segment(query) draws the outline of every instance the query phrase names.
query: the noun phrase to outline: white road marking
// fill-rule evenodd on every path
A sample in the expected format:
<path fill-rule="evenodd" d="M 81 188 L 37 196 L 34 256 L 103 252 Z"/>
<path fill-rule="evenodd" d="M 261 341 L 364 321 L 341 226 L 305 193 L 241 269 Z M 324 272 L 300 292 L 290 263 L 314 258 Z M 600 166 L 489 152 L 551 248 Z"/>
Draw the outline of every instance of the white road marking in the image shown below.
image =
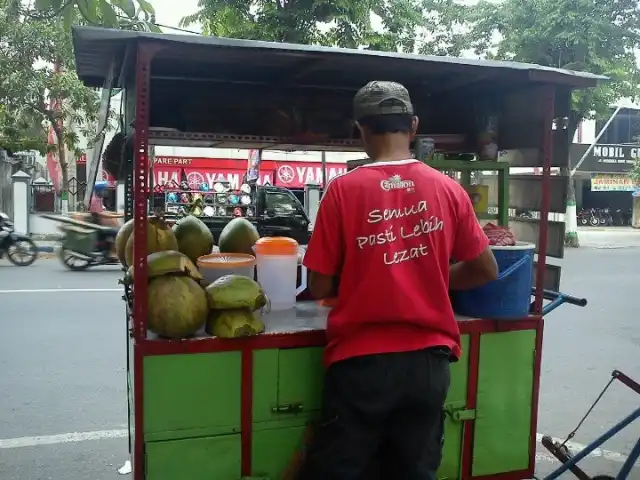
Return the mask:
<path fill-rule="evenodd" d="M 125 438 L 128 436 L 128 429 L 122 429 L 82 432 L 77 432 L 54 435 L 0 439 L 0 449 L 9 449 L 68 443 L 75 443 L 94 440 L 99 440 Z M 627 459 L 626 455 L 619 453 L 601 449 L 597 449 L 588 456 L 591 458 L 597 458 L 618 463 L 624 463 Z M 540 452 L 536 452 L 536 461 L 558 462 L 557 458 L 545 451 Z M 574 442 L 568 442 L 567 445 L 570 451 L 574 453 L 582 450 L 587 446 Z M 536 438 L 538 445 L 541 442 L 543 435 L 537 433 Z M 552 438 L 556 442 L 563 442 L 556 438 Z"/>
<path fill-rule="evenodd" d="M 74 443 L 94 440 L 115 439 L 128 437 L 128 429 L 115 429 L 110 430 L 83 432 L 77 432 L 53 435 L 26 437 L 22 437 L 6 439 L 0 439 L 0 449 L 8 449 L 60 444 L 65 443 Z"/>
<path fill-rule="evenodd" d="M 123 288 L 59 288 L 57 289 L 29 289 L 7 290 L 0 290 L 0 294 L 19 294 L 24 293 L 28 294 L 45 293 L 76 293 L 91 292 L 95 293 L 100 292 L 123 292 Z"/>

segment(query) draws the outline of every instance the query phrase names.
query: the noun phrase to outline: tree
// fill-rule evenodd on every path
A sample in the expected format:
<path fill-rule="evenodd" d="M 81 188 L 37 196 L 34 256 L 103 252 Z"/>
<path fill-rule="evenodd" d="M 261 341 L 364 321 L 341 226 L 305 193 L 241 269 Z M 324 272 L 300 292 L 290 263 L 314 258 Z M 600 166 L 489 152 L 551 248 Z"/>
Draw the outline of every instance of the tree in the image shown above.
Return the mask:
<path fill-rule="evenodd" d="M 6 150 L 10 152 L 16 152 L 32 150 L 36 150 L 44 154 L 48 148 L 46 131 L 39 116 L 27 110 L 17 111 L 11 111 L 4 105 L 0 105 L 0 149 Z"/>
<path fill-rule="evenodd" d="M 96 91 L 85 87 L 75 74 L 70 32 L 61 18 L 55 17 L 51 19 L 36 21 L 23 14 L 20 9 L 12 8 L 13 0 L 0 0 L 0 44 L 4 45 L 0 53 L 0 102 L 3 106 L 3 116 L 4 133 L 11 133 L 14 140 L 28 130 L 20 127 L 31 121 L 33 128 L 29 141 L 35 141 L 34 147 L 42 151 L 42 143 L 47 141 L 46 131 L 52 128 L 55 133 L 56 141 L 55 149 L 59 159 L 62 181 L 61 192 L 68 191 L 68 151 L 77 158 L 81 155 L 78 132 L 84 133 L 86 138 L 94 138 L 100 99 Z"/>
<path fill-rule="evenodd" d="M 306 0 L 200 0 L 198 12 L 182 19 L 181 25 L 185 27 L 200 22 L 206 35 L 283 42 L 381 50 L 441 54 L 459 54 L 462 48 L 461 36 L 456 34 L 456 24 L 461 23 L 460 10 L 453 0 L 389 0 L 382 2 L 371 0 Z M 372 26 L 372 17 L 378 20 L 382 27 L 381 32 Z M 429 25 L 429 31 L 420 30 L 423 25 Z"/>
<path fill-rule="evenodd" d="M 155 12 L 152 5 L 146 0 L 41 0 L 29 1 L 25 9 L 23 0 L 10 0 L 13 7 L 21 10 L 32 20 L 46 21 L 58 18 L 63 18 L 68 28 L 74 22 L 79 14 L 87 24 L 114 28 L 125 28 L 131 30 L 143 30 L 160 31 L 155 25 Z"/>
<path fill-rule="evenodd" d="M 640 44 L 640 8 L 634 0 L 607 1 L 585 0 L 506 0 L 497 4 L 484 0 L 466 10 L 468 44 L 480 55 L 495 59 L 519 61 L 604 75 L 612 80 L 592 89 L 577 91 L 573 95 L 571 112 L 567 122 L 571 140 L 581 119 L 609 115 L 611 105 L 622 97 L 637 97 L 640 75 L 634 51 Z M 579 246 L 575 218 L 575 193 L 573 179 L 570 179 L 567 203 L 567 246 Z"/>

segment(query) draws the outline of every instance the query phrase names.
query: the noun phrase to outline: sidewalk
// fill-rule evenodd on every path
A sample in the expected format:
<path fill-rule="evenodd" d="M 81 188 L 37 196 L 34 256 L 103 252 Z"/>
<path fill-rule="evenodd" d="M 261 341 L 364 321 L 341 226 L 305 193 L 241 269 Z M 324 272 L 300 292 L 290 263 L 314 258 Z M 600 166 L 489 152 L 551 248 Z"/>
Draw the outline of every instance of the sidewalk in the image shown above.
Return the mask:
<path fill-rule="evenodd" d="M 581 247 L 606 249 L 607 248 L 625 248 L 640 247 L 640 229 L 634 229 L 630 227 L 578 227 L 578 236 Z"/>
<path fill-rule="evenodd" d="M 38 247 L 38 251 L 42 253 L 53 253 L 56 251 L 59 244 L 60 235 L 55 234 L 47 235 L 41 235 L 37 234 L 30 237 L 36 242 L 36 244 Z"/>

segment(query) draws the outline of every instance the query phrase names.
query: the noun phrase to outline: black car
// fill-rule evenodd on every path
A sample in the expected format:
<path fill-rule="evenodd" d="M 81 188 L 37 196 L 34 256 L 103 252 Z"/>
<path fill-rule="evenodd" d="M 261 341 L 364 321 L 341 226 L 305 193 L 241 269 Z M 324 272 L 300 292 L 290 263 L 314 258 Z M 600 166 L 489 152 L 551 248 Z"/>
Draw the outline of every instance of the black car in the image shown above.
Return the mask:
<path fill-rule="evenodd" d="M 301 245 L 308 244 L 310 233 L 310 220 L 303 206 L 294 193 L 285 188 L 272 186 L 254 186 L 251 194 L 252 202 L 249 210 L 245 209 L 245 217 L 255 225 L 261 237 L 274 236 L 284 236 L 294 239 Z M 232 214 L 208 216 L 199 214 L 199 218 L 211 229 L 217 244 L 220 234 L 227 223 L 233 218 Z M 171 206 L 167 201 L 165 193 L 155 193 L 154 197 L 153 208 L 164 211 L 164 214 L 168 221 L 172 221 Z M 175 215 L 176 220 L 180 217 Z"/>

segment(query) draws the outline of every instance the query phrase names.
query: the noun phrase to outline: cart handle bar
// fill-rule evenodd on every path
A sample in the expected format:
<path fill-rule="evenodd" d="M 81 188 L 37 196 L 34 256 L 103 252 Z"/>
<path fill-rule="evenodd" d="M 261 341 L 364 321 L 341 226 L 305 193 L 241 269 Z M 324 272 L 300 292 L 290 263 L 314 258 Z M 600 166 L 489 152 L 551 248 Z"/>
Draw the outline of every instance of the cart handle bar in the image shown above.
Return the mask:
<path fill-rule="evenodd" d="M 585 307 L 588 302 L 586 298 L 579 298 L 559 292 L 555 292 L 550 290 L 544 289 L 543 292 L 543 297 L 545 300 L 554 301 L 561 297 L 563 299 L 563 303 L 566 303 L 581 307 Z M 536 294 L 536 289 L 532 287 L 532 294 Z"/>
<path fill-rule="evenodd" d="M 587 299 L 583 298 L 579 298 L 545 289 L 543 292 L 543 298 L 550 302 L 544 305 L 541 313 L 543 317 L 565 303 L 568 303 L 577 306 L 583 307 L 587 305 Z M 534 313 L 535 302 L 532 302 L 530 306 L 530 311 Z M 532 295 L 536 295 L 536 288 L 532 288 Z"/>

